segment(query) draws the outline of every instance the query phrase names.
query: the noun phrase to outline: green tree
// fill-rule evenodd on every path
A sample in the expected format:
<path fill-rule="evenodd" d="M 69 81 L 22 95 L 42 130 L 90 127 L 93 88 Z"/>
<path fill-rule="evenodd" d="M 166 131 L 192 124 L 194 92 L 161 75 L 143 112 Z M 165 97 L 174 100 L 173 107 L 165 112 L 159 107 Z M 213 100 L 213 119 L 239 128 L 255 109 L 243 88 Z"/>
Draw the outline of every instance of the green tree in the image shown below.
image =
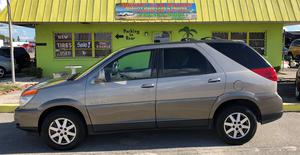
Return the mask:
<path fill-rule="evenodd" d="M 194 34 L 193 33 L 197 34 L 197 31 L 194 29 L 190 28 L 187 26 L 183 27 L 183 28 L 179 30 L 179 34 L 180 33 L 184 32 L 183 39 L 189 39 L 193 38 Z"/>

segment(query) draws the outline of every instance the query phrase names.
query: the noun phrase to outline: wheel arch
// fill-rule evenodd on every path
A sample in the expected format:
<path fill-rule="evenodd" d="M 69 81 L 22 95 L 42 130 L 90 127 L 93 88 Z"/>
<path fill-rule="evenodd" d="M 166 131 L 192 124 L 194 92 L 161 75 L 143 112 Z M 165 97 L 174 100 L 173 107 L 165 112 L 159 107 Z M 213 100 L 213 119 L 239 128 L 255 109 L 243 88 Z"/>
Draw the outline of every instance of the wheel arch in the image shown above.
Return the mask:
<path fill-rule="evenodd" d="M 40 109 L 42 109 L 38 121 L 38 130 L 40 133 L 41 129 L 41 125 L 47 115 L 55 111 L 60 110 L 67 110 L 79 115 L 82 119 L 86 125 L 88 130 L 88 126 L 91 124 L 89 116 L 84 105 L 76 101 L 69 99 L 55 99 L 57 100 L 53 100 L 46 103 L 41 106 Z"/>
<path fill-rule="evenodd" d="M 223 110 L 232 106 L 241 106 L 249 108 L 254 114 L 255 115 L 258 122 L 260 122 L 262 121 L 262 117 L 261 112 L 259 108 L 256 103 L 251 100 L 247 99 L 230 99 L 232 100 L 228 100 L 220 104 L 215 110 L 212 117 L 213 119 L 213 126 L 215 123 L 215 121 L 218 116 Z"/>

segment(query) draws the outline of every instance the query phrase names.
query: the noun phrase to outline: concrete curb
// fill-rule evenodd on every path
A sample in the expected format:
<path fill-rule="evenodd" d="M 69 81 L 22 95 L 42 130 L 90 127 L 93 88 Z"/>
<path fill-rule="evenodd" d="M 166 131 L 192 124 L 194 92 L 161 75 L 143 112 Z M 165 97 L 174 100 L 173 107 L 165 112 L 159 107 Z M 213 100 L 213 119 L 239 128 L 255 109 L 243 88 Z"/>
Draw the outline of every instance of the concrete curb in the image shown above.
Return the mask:
<path fill-rule="evenodd" d="M 283 106 L 283 110 L 286 112 L 300 112 L 300 104 L 298 103 L 284 103 Z"/>
<path fill-rule="evenodd" d="M 283 106 L 283 110 L 286 112 L 300 112 L 300 104 L 294 103 L 284 103 Z M 14 110 L 20 105 L 18 104 L 0 104 L 0 113 L 10 113 L 14 112 Z"/>
<path fill-rule="evenodd" d="M 14 112 L 14 110 L 20 105 L 18 104 L 11 104 L 7 103 L 9 104 L 0 104 L 0 113 L 9 113 Z"/>

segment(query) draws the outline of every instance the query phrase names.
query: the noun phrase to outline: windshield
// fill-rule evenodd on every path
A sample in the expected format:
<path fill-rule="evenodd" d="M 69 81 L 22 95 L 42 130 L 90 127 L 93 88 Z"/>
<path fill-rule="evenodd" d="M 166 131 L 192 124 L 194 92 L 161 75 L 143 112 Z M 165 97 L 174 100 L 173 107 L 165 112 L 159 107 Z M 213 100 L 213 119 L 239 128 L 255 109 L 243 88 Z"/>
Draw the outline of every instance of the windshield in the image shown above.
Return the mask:
<path fill-rule="evenodd" d="M 82 73 L 78 73 L 74 75 L 72 75 L 72 76 L 67 79 L 69 80 L 76 80 L 81 78 L 87 74 L 91 71 L 95 69 L 93 68 L 96 68 L 98 65 L 99 64 L 104 61 L 108 59 L 112 56 L 122 50 L 118 50 L 120 51 L 114 52 L 110 54 L 104 58 L 100 60 L 94 64 L 92 65 L 84 71 Z"/>

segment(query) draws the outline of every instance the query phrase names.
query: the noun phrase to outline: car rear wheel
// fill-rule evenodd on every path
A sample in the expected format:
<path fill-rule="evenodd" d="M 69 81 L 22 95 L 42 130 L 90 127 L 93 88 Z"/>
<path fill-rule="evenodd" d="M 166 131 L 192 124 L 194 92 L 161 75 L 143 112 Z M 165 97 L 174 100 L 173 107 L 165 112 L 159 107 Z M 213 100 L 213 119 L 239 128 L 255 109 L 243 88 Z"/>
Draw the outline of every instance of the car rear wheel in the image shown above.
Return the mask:
<path fill-rule="evenodd" d="M 41 133 L 42 136 L 48 146 L 54 149 L 61 150 L 68 150 L 73 148 L 80 144 L 85 138 L 86 136 L 86 127 L 84 122 L 80 116 L 75 113 L 63 110 L 58 110 L 60 111 L 55 111 L 46 116 L 46 117 L 42 124 Z"/>
<path fill-rule="evenodd" d="M 234 145 L 240 145 L 245 143 L 249 141 L 255 134 L 257 127 L 257 121 L 255 116 L 251 110 L 245 107 L 241 106 L 235 106 L 233 107 L 227 108 L 220 113 L 217 118 L 216 123 L 216 129 L 219 135 L 226 143 Z"/>
<path fill-rule="evenodd" d="M 6 70 L 2 67 L 0 67 L 0 78 L 1 78 L 5 77 L 6 73 Z"/>

